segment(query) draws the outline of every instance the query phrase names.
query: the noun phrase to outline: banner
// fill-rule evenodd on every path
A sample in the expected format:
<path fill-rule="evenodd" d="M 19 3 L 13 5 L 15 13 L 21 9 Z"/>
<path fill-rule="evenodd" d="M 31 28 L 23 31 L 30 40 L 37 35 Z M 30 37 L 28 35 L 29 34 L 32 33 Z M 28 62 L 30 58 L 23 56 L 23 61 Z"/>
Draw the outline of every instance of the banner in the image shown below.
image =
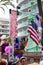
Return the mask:
<path fill-rule="evenodd" d="M 15 10 L 11 10 L 10 8 L 9 12 L 10 10 L 10 34 L 11 38 L 15 37 L 17 33 L 17 15 Z"/>

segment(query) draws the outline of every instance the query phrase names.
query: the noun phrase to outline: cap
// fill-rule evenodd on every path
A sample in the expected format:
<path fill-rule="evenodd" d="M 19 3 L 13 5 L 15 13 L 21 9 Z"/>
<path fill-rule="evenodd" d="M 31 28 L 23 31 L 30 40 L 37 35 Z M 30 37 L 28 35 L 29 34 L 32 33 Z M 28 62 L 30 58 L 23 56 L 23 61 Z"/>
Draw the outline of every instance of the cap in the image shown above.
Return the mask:
<path fill-rule="evenodd" d="M 1 38 L 2 39 L 6 39 L 7 38 L 6 35 L 2 35 Z"/>

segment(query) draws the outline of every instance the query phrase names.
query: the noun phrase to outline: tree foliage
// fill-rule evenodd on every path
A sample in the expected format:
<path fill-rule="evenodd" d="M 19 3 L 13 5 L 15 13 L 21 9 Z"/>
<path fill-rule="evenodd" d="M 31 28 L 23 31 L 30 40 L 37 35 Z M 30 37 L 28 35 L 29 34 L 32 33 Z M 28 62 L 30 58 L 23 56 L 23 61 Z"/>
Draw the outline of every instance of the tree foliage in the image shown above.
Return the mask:
<path fill-rule="evenodd" d="M 12 4 L 13 0 L 0 0 L 0 7 L 5 13 L 5 10 L 3 6 L 6 6 L 7 8 L 7 5 L 11 5 L 14 9 L 15 7 L 13 3 Z"/>

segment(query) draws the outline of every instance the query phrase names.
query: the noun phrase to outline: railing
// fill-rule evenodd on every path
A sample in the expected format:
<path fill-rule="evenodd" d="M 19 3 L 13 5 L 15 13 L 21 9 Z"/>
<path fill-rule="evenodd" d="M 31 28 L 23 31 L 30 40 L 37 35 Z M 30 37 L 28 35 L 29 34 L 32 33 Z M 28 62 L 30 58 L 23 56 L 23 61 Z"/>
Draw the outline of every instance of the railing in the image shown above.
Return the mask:
<path fill-rule="evenodd" d="M 19 15 L 17 21 L 30 15 L 28 14 L 30 13 L 25 13 L 27 12 L 23 13 L 22 15 Z"/>
<path fill-rule="evenodd" d="M 19 36 L 23 37 L 21 36 L 27 36 L 28 35 L 27 31 L 21 31 L 23 32 L 19 32 L 18 35 Z"/>
<path fill-rule="evenodd" d="M 29 16 L 29 12 L 25 12 L 25 14 L 23 11 L 23 14 L 18 16 L 17 22 L 18 20 L 19 22 L 19 20 Z M 38 8 L 37 10 L 33 10 L 32 14 L 34 15 L 38 15 L 36 14 L 39 13 Z"/>
<path fill-rule="evenodd" d="M 25 0 L 18 0 L 18 5 L 23 1 Z"/>
<path fill-rule="evenodd" d="M 9 34 L 9 32 L 0 32 L 0 34 Z"/>
<path fill-rule="evenodd" d="M 26 21 L 24 21 L 20 24 L 18 24 L 17 29 L 27 26 L 28 26 L 28 22 Z"/>
<path fill-rule="evenodd" d="M 31 7 L 31 2 L 26 3 L 28 4 L 24 4 L 22 5 L 20 10 L 22 10 L 26 8 Z M 34 4 L 35 6 L 37 3 L 37 1 L 35 1 Z"/>
<path fill-rule="evenodd" d="M 2 26 L 6 25 L 4 26 L 9 26 L 9 24 L 6 24 L 0 23 L 0 26 L 4 25 Z"/>
<path fill-rule="evenodd" d="M 9 28 L 4 28 L 0 27 L 0 30 L 9 30 Z"/>

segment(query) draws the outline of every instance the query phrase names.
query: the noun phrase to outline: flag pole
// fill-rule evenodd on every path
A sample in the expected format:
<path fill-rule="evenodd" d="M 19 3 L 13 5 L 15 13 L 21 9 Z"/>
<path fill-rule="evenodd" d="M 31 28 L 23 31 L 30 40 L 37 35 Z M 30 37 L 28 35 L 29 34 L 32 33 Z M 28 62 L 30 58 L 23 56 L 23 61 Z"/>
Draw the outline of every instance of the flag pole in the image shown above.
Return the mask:
<path fill-rule="evenodd" d="M 12 60 L 14 60 L 14 55 L 13 54 L 14 54 L 14 39 L 12 38 L 12 42 L 11 43 L 12 43 L 12 53 L 10 57 L 10 49 L 9 49 L 9 61 L 12 59 Z M 9 9 L 10 14 L 9 14 L 9 24 L 10 24 L 10 17 L 11 15 L 10 14 L 11 14 L 11 9 Z M 10 42 L 9 42 L 9 46 L 10 46 Z M 10 25 L 9 25 L 9 28 L 10 28 Z M 10 36 L 10 33 L 9 33 L 9 36 Z M 12 56 L 12 57 L 11 56 Z M 10 58 L 11 57 L 11 58 Z"/>
<path fill-rule="evenodd" d="M 10 19 L 11 9 L 9 9 L 9 31 L 10 29 Z M 10 62 L 10 48 L 9 50 L 9 55 L 8 53 L 9 60 Z M 10 36 L 10 30 L 9 32 L 9 38 Z M 10 43 L 9 41 L 9 45 L 10 47 Z"/>
<path fill-rule="evenodd" d="M 12 57 L 14 61 L 14 38 L 12 38 Z"/>
<path fill-rule="evenodd" d="M 15 28 L 16 28 L 16 20 L 18 20 L 16 19 L 16 11 L 14 9 L 13 10 L 10 9 L 10 13 L 11 15 L 10 16 L 11 16 L 12 20 L 9 18 L 9 20 L 11 20 L 10 22 L 11 25 L 13 23 L 13 25 L 9 27 L 13 29 L 10 30 L 10 33 L 13 33 L 9 35 L 12 37 L 12 61 L 14 59 L 14 37 L 16 36 L 16 29 Z M 13 28 L 14 28 L 14 29 Z M 9 53 L 10 53 L 10 52 Z M 10 55 L 10 54 L 9 55 Z"/>

